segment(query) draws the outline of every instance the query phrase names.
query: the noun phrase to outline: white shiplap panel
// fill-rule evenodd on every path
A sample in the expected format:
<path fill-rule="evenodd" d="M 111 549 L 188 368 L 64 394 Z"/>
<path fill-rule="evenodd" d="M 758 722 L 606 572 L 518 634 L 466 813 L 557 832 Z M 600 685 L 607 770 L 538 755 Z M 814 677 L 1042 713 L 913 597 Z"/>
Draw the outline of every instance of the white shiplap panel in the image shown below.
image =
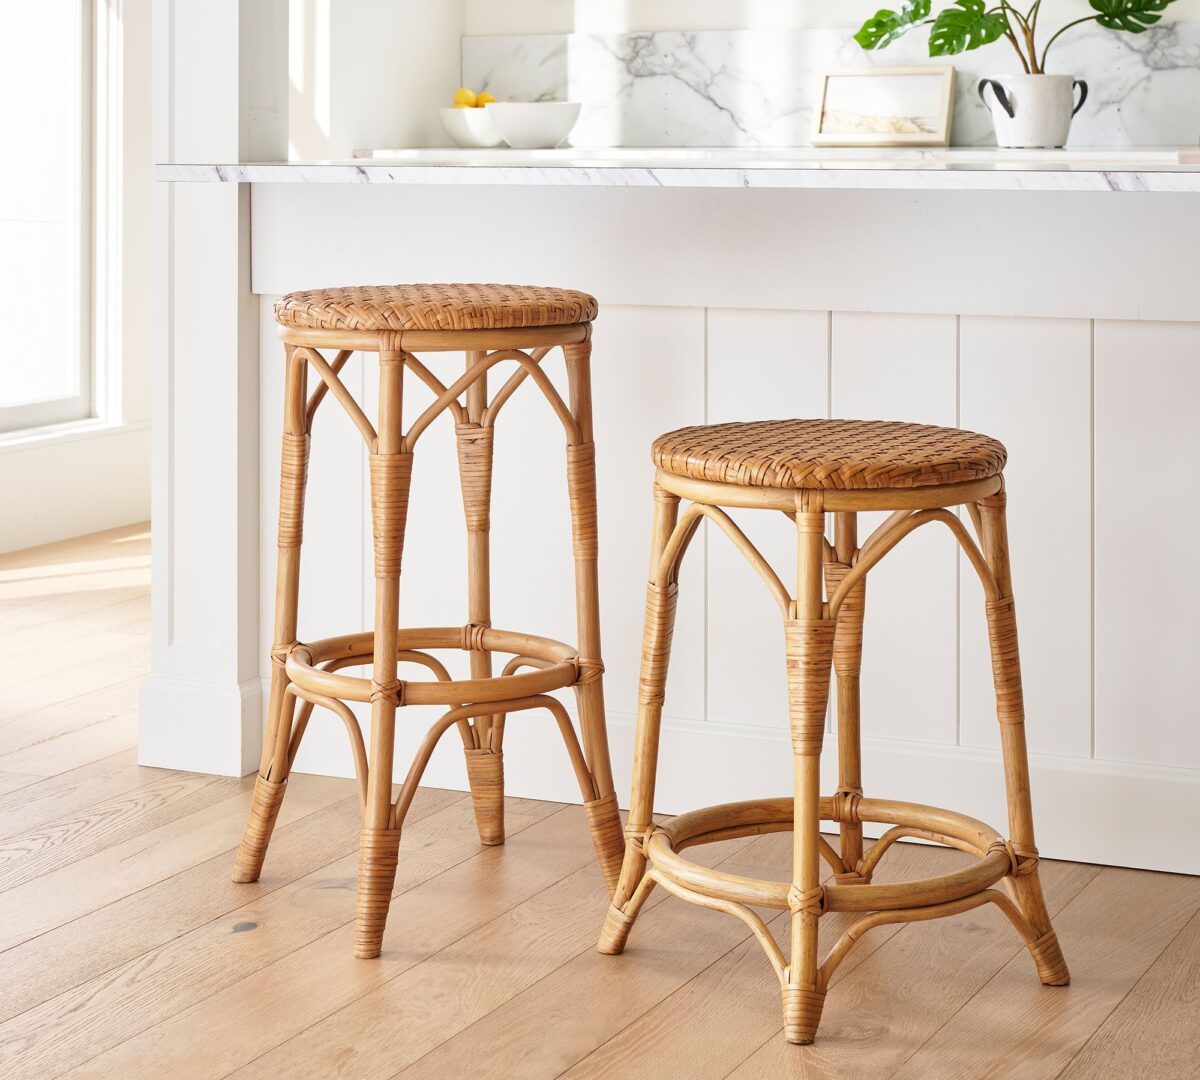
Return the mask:
<path fill-rule="evenodd" d="M 874 736 L 944 743 L 956 742 L 957 692 L 956 663 L 956 544 L 944 529 L 925 528 L 908 537 L 869 575 L 862 680 L 863 732 Z M 899 315 L 835 312 L 832 321 L 832 416 L 859 419 L 890 419 L 947 425 L 956 423 L 956 318 L 949 316 Z M 860 521 L 860 543 L 884 515 L 863 514 Z"/>
<path fill-rule="evenodd" d="M 606 672 L 605 686 L 608 708 L 615 713 L 635 713 L 652 515 L 650 444 L 659 433 L 704 420 L 704 310 L 691 308 L 603 307 L 594 329 L 592 372 L 597 453 L 601 596 Z M 697 537 L 683 568 L 664 713 L 668 717 L 702 719 L 704 715 L 704 625 L 705 619 L 703 537 Z"/>
<path fill-rule="evenodd" d="M 1091 751 L 1091 329 L 1089 321 L 975 317 L 962 317 L 960 329 L 960 420 L 963 427 L 998 437 L 1009 448 L 1006 482 L 1011 558 L 1018 615 L 1029 746 L 1034 752 L 1088 757 Z M 961 739 L 966 745 L 996 747 L 999 743 L 982 594 L 970 565 L 961 563 Z"/>
<path fill-rule="evenodd" d="M 793 417 L 825 417 L 828 406 L 828 313 L 713 308 L 708 315 L 707 420 L 711 423 Z M 708 719 L 722 722 L 785 728 L 788 722 L 781 614 L 760 579 L 720 531 L 708 524 Z M 789 591 L 794 584 L 796 543 L 794 526 L 781 514 L 758 511 L 730 511 L 733 518 L 775 568 Z"/>
<path fill-rule="evenodd" d="M 1200 628 L 1195 615 L 1200 602 L 1200 566 L 1196 558 L 1196 539 L 1200 532 L 1200 504 L 1193 495 L 1200 463 L 1197 406 L 1200 396 L 1200 324 L 1097 321 L 1095 328 L 1095 417 L 1096 685 L 1095 753 L 1098 758 L 1195 768 L 1200 766 L 1200 727 L 1197 700 L 1200 689 Z"/>

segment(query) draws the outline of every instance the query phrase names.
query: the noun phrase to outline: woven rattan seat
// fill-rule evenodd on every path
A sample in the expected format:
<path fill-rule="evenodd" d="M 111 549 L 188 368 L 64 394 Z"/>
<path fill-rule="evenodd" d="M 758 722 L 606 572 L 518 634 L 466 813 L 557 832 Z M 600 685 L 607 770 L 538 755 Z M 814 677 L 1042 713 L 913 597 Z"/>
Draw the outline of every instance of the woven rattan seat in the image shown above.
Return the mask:
<path fill-rule="evenodd" d="M 312 290 L 285 295 L 275 304 L 275 318 L 281 325 L 303 329 L 374 331 L 514 329 L 570 325 L 592 321 L 599 311 L 596 300 L 586 293 L 558 288 L 488 284 L 416 284 L 393 286 L 365 286 Z"/>
<path fill-rule="evenodd" d="M 659 437 L 652 446 L 652 459 L 659 469 L 671 475 L 739 485 L 791 489 L 881 489 L 922 487 L 984 479 L 1001 474 L 1007 455 L 1003 444 L 984 435 L 956 429 L 888 421 L 822 420 L 795 419 L 697 426 L 680 429 Z"/>

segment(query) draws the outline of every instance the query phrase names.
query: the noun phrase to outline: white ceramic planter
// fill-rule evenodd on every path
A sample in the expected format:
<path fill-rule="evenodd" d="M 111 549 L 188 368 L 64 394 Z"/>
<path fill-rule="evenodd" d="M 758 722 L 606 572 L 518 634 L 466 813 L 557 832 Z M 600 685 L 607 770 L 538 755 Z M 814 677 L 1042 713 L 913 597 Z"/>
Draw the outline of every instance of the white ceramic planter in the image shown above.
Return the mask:
<path fill-rule="evenodd" d="M 1066 143 L 1073 117 L 1087 100 L 1087 83 L 1067 75 L 1037 75 L 1017 74 L 979 80 L 978 93 L 992 114 L 998 145 L 1005 148 L 1062 148 Z M 1075 99 L 1075 87 L 1080 89 L 1078 104 Z"/>

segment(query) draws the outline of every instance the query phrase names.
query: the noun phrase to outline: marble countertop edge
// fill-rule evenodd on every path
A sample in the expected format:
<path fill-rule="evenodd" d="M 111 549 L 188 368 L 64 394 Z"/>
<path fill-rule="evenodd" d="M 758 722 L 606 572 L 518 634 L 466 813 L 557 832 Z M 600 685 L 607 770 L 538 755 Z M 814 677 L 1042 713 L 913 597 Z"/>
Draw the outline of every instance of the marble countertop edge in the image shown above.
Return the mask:
<path fill-rule="evenodd" d="M 1179 148 L 1062 151 L 937 150 L 761 150 L 723 148 L 711 150 L 650 149 L 525 151 L 440 149 L 372 152 L 352 160 L 239 163 L 214 162 L 161 164 L 155 167 L 155 179 L 167 182 L 570 186 L 696 188 L 764 188 L 1200 192 L 1200 164 L 1182 164 Z"/>

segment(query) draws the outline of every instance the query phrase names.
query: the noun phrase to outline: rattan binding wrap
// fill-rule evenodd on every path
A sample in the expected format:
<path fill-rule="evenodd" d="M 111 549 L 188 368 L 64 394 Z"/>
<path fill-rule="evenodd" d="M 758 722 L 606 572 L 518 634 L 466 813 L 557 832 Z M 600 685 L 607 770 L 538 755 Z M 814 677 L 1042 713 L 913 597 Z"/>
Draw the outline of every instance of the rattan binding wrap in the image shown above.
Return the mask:
<path fill-rule="evenodd" d="M 481 843 L 491 846 L 503 845 L 505 837 L 503 808 L 504 786 L 503 752 L 484 749 L 467 749 L 465 756 L 477 827 Z"/>
<path fill-rule="evenodd" d="M 401 829 L 374 829 L 364 828 L 360 834 L 358 887 L 356 900 L 355 957 L 370 959 L 379 955 L 398 864 L 398 853 L 401 836 Z"/>
<path fill-rule="evenodd" d="M 596 300 L 584 292 L 546 287 L 491 284 L 417 284 L 388 286 L 365 286 L 312 290 L 284 295 L 275 304 L 275 320 L 285 326 L 309 329 L 381 331 L 386 330 L 468 330 L 562 326 L 590 322 L 599 312 Z"/>
<path fill-rule="evenodd" d="M 1068 985 L 1070 981 L 1069 971 L 1061 950 L 1056 934 L 1053 930 L 1049 930 L 1046 934 L 1031 944 L 1029 949 L 1036 966 L 1040 981 L 1045 985 L 1058 986 Z"/>
<path fill-rule="evenodd" d="M 243 883 L 256 881 L 261 873 L 262 855 L 268 844 L 282 803 L 286 781 L 275 783 L 259 775 L 255 781 L 249 814 L 243 837 L 235 863 L 233 881 Z"/>
<path fill-rule="evenodd" d="M 802 1045 L 812 1043 L 820 1023 L 826 993 L 818 990 L 788 985 L 781 986 L 784 1022 L 784 1035 L 788 1042 Z"/>
<path fill-rule="evenodd" d="M 657 467 L 667 474 L 732 484 L 791 489 L 895 489 L 948 484 L 999 476 L 1008 456 L 1002 443 L 983 435 L 956 429 L 887 421 L 815 420 L 795 419 L 686 427 L 663 435 L 653 443 L 652 458 Z"/>
<path fill-rule="evenodd" d="M 610 894 L 615 890 L 620 874 L 624 853 L 624 836 L 618 811 L 616 793 L 612 792 L 605 796 L 584 803 L 585 815 L 603 877 Z"/>

